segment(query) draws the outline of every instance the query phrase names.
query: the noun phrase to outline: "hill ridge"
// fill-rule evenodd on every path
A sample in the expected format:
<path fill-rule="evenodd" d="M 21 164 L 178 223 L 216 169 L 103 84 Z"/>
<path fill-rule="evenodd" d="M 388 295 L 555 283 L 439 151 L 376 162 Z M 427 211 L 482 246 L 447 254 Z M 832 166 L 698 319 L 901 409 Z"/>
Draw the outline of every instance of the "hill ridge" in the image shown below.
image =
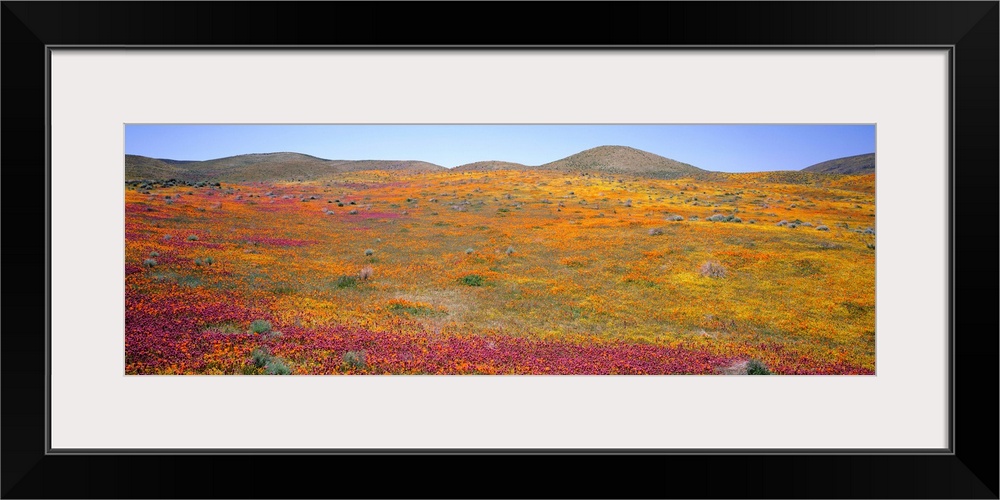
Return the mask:
<path fill-rule="evenodd" d="M 620 145 L 602 145 L 550 162 L 534 166 L 499 160 L 487 160 L 468 163 L 447 169 L 443 166 L 420 160 L 333 160 L 295 152 L 249 153 L 207 160 L 176 160 L 125 154 L 125 180 L 163 180 L 247 182 L 285 180 L 314 180 L 335 174 L 372 170 L 430 172 L 450 170 L 460 172 L 511 170 L 553 170 L 557 171 L 615 175 L 633 175 L 652 178 L 712 178 L 729 175 L 724 172 L 714 172 L 633 147 Z M 828 160 L 795 172 L 856 175 L 875 172 L 875 154 L 871 153 Z"/>
<path fill-rule="evenodd" d="M 870 173 L 874 173 L 876 168 L 876 153 L 865 153 L 867 154 L 856 155 L 832 159 L 803 168 L 802 171 L 829 174 L 854 175 Z"/>

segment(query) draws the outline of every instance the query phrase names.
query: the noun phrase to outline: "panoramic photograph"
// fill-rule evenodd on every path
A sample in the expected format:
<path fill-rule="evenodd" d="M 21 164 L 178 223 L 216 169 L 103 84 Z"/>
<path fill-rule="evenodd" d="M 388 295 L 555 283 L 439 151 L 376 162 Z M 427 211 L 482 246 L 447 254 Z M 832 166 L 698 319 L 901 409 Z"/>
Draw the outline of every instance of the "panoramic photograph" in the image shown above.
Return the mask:
<path fill-rule="evenodd" d="M 875 371 L 876 132 L 874 125 L 199 125 L 127 124 L 124 128 L 125 325 L 124 370 L 126 375 L 873 375 Z"/>

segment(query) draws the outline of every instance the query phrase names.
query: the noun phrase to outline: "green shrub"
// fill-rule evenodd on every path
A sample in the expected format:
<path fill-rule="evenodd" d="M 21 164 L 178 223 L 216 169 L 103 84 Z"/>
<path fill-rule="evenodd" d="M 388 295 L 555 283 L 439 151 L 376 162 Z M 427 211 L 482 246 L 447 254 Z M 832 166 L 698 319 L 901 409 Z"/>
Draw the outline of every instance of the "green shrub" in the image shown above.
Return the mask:
<path fill-rule="evenodd" d="M 194 261 L 193 261 L 196 266 L 201 266 L 203 263 L 201 259 L 199 258 L 195 258 Z"/>
<path fill-rule="evenodd" d="M 764 364 L 757 360 L 749 360 L 747 367 L 747 375 L 770 375 L 771 373 L 768 369 Z"/>
<path fill-rule="evenodd" d="M 253 365 L 260 368 L 264 368 L 271 359 L 271 358 L 266 348 L 260 347 L 253 350 L 251 354 Z"/>
<path fill-rule="evenodd" d="M 343 361 L 349 368 L 358 369 L 363 369 L 366 367 L 365 356 L 365 351 L 346 351 L 343 356 Z"/>
<path fill-rule="evenodd" d="M 198 236 L 193 234 L 186 237 L 187 241 L 196 241 L 198 240 Z"/>
<path fill-rule="evenodd" d="M 154 251 L 150 252 L 149 257 L 154 258 L 159 256 L 161 254 L 157 253 L 159 252 Z"/>
<path fill-rule="evenodd" d="M 374 254 L 374 250 L 369 248 L 364 251 L 365 256 L 371 256 Z"/>
<path fill-rule="evenodd" d="M 156 260 L 151 258 L 148 258 L 143 261 L 142 265 L 145 267 L 154 267 L 158 264 Z"/>
<path fill-rule="evenodd" d="M 337 279 L 336 284 L 337 288 L 347 288 L 354 287 L 357 283 L 357 279 L 353 276 L 342 276 Z"/>
<path fill-rule="evenodd" d="M 484 278 L 482 276 L 473 274 L 462 277 L 459 281 L 463 284 L 469 286 L 482 286 L 484 282 Z"/>
<path fill-rule="evenodd" d="M 208 265 L 212 265 L 214 262 L 215 261 L 213 257 L 208 257 L 203 261 Z"/>
<path fill-rule="evenodd" d="M 266 365 L 265 369 L 265 373 L 271 375 L 287 375 L 291 374 L 291 370 L 283 361 L 276 359 L 272 358 Z"/>
<path fill-rule="evenodd" d="M 399 303 L 392 303 L 386 308 L 395 313 L 406 314 L 416 316 L 432 316 L 437 314 L 436 310 L 420 305 L 407 305 Z"/>
<path fill-rule="evenodd" d="M 264 334 L 269 332 L 272 327 L 271 323 L 265 320 L 258 319 L 252 321 L 250 325 L 250 331 L 255 334 Z"/>
<path fill-rule="evenodd" d="M 467 248 L 465 251 L 466 254 L 470 254 L 474 253 L 474 249 L 472 248 Z"/>

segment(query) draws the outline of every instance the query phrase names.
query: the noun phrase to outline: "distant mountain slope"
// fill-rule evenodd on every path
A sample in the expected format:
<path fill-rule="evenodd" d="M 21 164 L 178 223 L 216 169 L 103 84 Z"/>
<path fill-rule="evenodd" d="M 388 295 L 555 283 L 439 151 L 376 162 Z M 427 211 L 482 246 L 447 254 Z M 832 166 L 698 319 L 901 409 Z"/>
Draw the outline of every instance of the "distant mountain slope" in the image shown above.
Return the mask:
<path fill-rule="evenodd" d="M 874 173 L 876 168 L 876 157 L 875 153 L 870 153 L 825 161 L 802 169 L 802 171 L 829 174 L 853 175 Z"/>
<path fill-rule="evenodd" d="M 551 169 L 562 171 L 588 171 L 615 174 L 629 174 L 649 177 L 670 178 L 707 173 L 707 171 L 688 164 L 630 147 L 622 146 L 599 146 L 562 159 L 542 165 L 540 168 Z"/>
<path fill-rule="evenodd" d="M 125 180 L 163 180 L 171 178 L 188 181 L 203 181 L 250 182 L 284 180 L 312 180 L 336 173 L 365 170 L 400 170 L 427 171 L 444 170 L 444 167 L 420 161 L 401 161 L 367 160 L 356 161 L 340 160 L 328 160 L 298 153 L 281 152 L 277 153 L 248 154 L 203 161 L 183 161 L 155 159 L 136 155 L 125 155 Z"/>
<path fill-rule="evenodd" d="M 180 179 L 185 175 L 185 170 L 179 166 L 163 160 L 134 155 L 125 155 L 125 180 L 164 179 L 168 179 L 173 178 Z"/>
<path fill-rule="evenodd" d="M 519 170 L 533 168 L 526 165 L 518 163 L 493 160 L 488 161 L 480 161 L 457 166 L 450 170 L 460 172 L 465 171 L 486 171 L 509 170 Z"/>
<path fill-rule="evenodd" d="M 371 170 L 429 172 L 449 170 L 442 166 L 418 160 L 329 160 L 293 152 L 247 154 L 202 161 L 157 159 L 134 155 L 125 155 L 125 180 L 166 180 L 171 178 L 185 181 L 240 182 L 313 180 L 340 173 Z M 655 178 L 677 178 L 682 177 L 707 178 L 726 174 L 710 172 L 678 161 L 626 146 L 599 146 L 538 167 L 496 160 L 475 162 L 455 167 L 453 171 L 483 171 L 535 169 L 617 175 L 632 175 Z"/>

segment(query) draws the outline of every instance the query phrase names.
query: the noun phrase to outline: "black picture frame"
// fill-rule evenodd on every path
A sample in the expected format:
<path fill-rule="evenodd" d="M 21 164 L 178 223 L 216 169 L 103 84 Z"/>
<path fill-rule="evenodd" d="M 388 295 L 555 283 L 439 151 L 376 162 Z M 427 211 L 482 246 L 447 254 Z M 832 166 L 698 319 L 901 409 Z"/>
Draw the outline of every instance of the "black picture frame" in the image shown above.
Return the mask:
<path fill-rule="evenodd" d="M 29 276 L 8 275 L 2 324 L 2 497 L 7 498 L 158 498 L 467 497 L 914 498 L 998 498 L 998 442 L 996 268 L 998 185 L 998 94 L 999 2 L 673 2 L 557 3 L 545 9 L 538 3 L 135 2 L 6 2 L 2 3 L 2 160 L 6 181 L 2 187 L 6 241 L 1 250 L 8 264 Z M 948 453 L 711 453 L 648 455 L 629 454 L 447 453 L 341 455 L 225 453 L 51 455 L 46 437 L 47 284 L 49 280 L 47 88 L 49 47 L 161 47 L 410 46 L 469 48 L 567 46 L 615 49 L 619 47 L 847 47 L 858 48 L 947 46 L 951 53 L 952 87 L 951 250 L 952 444 Z"/>

